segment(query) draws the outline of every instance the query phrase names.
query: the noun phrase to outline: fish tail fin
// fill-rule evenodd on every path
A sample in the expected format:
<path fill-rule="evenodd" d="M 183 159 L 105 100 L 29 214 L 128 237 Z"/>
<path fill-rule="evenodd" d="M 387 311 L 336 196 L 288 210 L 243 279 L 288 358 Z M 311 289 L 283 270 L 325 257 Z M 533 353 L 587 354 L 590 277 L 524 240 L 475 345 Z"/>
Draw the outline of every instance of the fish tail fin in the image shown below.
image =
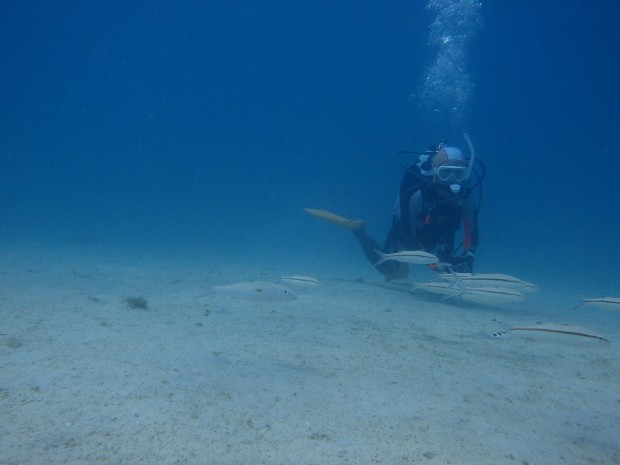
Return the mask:
<path fill-rule="evenodd" d="M 374 249 L 374 253 L 378 256 L 379 256 L 379 260 L 377 260 L 374 264 L 375 267 L 380 265 L 386 261 L 387 260 L 386 255 L 385 253 L 377 249 Z"/>
<path fill-rule="evenodd" d="M 577 293 L 574 293 L 574 295 L 580 299 L 582 301 L 572 308 L 573 311 L 577 310 L 583 306 L 586 302 L 584 297 L 581 295 Z"/>
<path fill-rule="evenodd" d="M 510 335 L 512 331 L 508 330 L 504 330 L 502 331 L 498 331 L 490 334 L 490 337 L 495 338 L 504 338 Z"/>

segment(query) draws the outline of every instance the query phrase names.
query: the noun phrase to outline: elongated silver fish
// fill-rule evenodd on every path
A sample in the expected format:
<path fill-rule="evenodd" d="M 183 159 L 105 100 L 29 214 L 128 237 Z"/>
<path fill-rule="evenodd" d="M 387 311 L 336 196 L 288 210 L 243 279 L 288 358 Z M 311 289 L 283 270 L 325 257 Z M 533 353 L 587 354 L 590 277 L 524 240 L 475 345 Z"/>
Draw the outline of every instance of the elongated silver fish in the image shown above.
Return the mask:
<path fill-rule="evenodd" d="M 413 251 L 401 251 L 393 253 L 385 253 L 375 249 L 375 253 L 381 258 L 374 264 L 377 266 L 388 260 L 395 260 L 404 263 L 425 265 L 426 264 L 434 264 L 439 262 L 439 258 L 434 255 L 424 251 L 419 250 Z"/>
<path fill-rule="evenodd" d="M 535 336 L 542 339 L 549 339 L 553 338 L 563 342 L 566 340 L 574 339 L 577 341 L 596 341 L 610 343 L 610 341 L 595 332 L 585 328 L 568 324 L 560 324 L 547 323 L 543 324 L 524 326 L 515 326 L 506 331 L 501 331 L 491 334 L 491 337 L 503 337 L 513 333 L 520 333 L 531 337 Z"/>
<path fill-rule="evenodd" d="M 321 283 L 318 279 L 310 276 L 300 275 L 289 275 L 287 276 L 283 276 L 279 279 L 283 282 L 294 285 L 303 286 L 317 286 Z"/>
<path fill-rule="evenodd" d="M 490 304 L 510 302 L 518 302 L 525 299 L 525 295 L 520 292 L 510 289 L 475 287 L 465 287 L 457 297 L 467 301 L 486 304 Z"/>
<path fill-rule="evenodd" d="M 460 295 L 463 291 L 463 289 L 457 285 L 447 282 L 431 282 L 427 283 L 414 283 L 414 289 L 421 289 L 430 292 L 447 296 L 456 296 Z"/>
<path fill-rule="evenodd" d="M 284 286 L 268 282 L 263 282 L 257 281 L 255 282 L 241 282 L 228 285 L 210 286 L 209 291 L 218 295 L 223 295 L 230 298 L 258 302 L 272 302 L 289 301 L 298 298 L 291 290 Z"/>
<path fill-rule="evenodd" d="M 539 289 L 535 284 L 525 281 L 513 276 L 497 273 L 493 274 L 449 273 L 444 273 L 437 276 L 437 280 L 456 281 L 467 287 L 471 288 L 475 287 L 492 288 L 513 289 L 522 292 L 533 292 Z"/>
<path fill-rule="evenodd" d="M 498 288 L 468 287 L 463 285 L 458 281 L 453 282 L 443 281 L 437 281 L 426 283 L 418 283 L 414 284 L 414 289 L 423 289 L 427 291 L 444 295 L 443 300 L 454 298 L 459 298 L 467 301 L 485 304 L 493 304 L 509 302 L 517 302 L 525 299 L 525 295 L 515 290 Z"/>
<path fill-rule="evenodd" d="M 620 298 L 616 297 L 602 297 L 598 298 L 584 298 L 581 304 L 574 308 L 576 309 L 585 305 L 592 305 L 607 309 L 612 310 L 620 311 Z"/>

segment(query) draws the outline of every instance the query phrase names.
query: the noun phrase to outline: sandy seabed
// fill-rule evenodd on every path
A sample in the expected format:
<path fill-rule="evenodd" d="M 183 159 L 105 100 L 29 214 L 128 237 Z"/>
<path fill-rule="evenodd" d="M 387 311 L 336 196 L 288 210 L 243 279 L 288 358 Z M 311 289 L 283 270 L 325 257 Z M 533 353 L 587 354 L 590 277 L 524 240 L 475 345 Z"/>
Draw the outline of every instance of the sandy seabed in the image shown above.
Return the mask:
<path fill-rule="evenodd" d="M 480 305 L 409 291 L 406 286 L 387 285 L 370 269 L 349 272 L 294 269 L 322 280 L 320 286 L 295 289 L 296 301 L 260 303 L 204 294 L 205 283 L 227 283 L 255 280 L 274 282 L 292 270 L 194 260 L 161 259 L 68 248 L 52 251 L 34 248 L 3 250 L 0 259 L 0 364 L 0 464 L 77 464 L 452 464 L 537 465 L 620 464 L 620 314 L 596 309 L 603 316 L 588 323 L 586 314 L 570 310 L 572 300 L 564 289 L 543 289 L 520 304 Z M 606 336 L 612 344 L 578 345 L 520 337 L 490 338 L 491 332 L 540 321 L 579 323 Z M 147 308 L 130 308 L 124 299 L 143 296 L 148 302 Z"/>

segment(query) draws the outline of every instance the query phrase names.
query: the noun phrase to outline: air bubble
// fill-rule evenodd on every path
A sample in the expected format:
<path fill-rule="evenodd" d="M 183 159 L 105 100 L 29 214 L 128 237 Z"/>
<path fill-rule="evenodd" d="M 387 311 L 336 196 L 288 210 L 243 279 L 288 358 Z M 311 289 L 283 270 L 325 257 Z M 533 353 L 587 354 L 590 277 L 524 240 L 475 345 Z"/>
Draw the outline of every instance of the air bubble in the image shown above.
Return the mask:
<path fill-rule="evenodd" d="M 470 41 L 481 25 L 482 21 L 480 10 L 482 5 L 479 1 L 469 0 L 432 0 L 427 4 L 428 9 L 436 13 L 435 18 L 430 28 L 428 44 L 437 48 L 437 54 L 425 74 L 421 90 L 418 94 L 420 99 L 421 106 L 437 118 L 450 121 L 455 125 L 461 125 L 468 102 L 473 92 L 474 84 L 472 76 L 467 72 L 468 48 Z"/>

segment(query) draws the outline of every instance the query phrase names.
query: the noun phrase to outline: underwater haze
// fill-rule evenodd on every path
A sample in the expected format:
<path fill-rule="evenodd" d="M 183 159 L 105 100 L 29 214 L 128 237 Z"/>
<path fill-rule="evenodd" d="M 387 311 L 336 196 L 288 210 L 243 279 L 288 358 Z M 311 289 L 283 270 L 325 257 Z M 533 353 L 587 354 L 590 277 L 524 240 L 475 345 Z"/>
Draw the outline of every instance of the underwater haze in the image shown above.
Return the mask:
<path fill-rule="evenodd" d="M 330 0 L 19 0 L 4 4 L 0 24 L 0 464 L 230 465 L 243 464 L 348 464 L 569 465 L 620 464 L 620 244 L 620 96 L 620 3 L 616 0 L 410 0 L 406 1 Z M 484 182 L 468 184 L 480 206 L 474 274 L 436 273 L 425 264 L 438 258 L 412 250 L 390 257 L 410 264 L 408 277 L 399 263 L 387 283 L 358 247 L 363 243 L 372 262 L 374 243 L 354 228 L 366 221 L 365 232 L 382 245 L 391 225 L 394 205 L 405 170 L 425 151 L 445 140 L 472 158 Z M 465 170 L 456 168 L 445 179 L 458 181 Z M 307 213 L 328 210 L 321 216 L 344 229 Z"/>
<path fill-rule="evenodd" d="M 601 292 L 617 284 L 620 226 L 618 85 L 620 81 L 617 1 L 480 2 L 463 0 L 399 1 L 395 2 L 253 1 L 172 2 L 155 0 L 126 2 L 28 1 L 6 3 L 1 19 L 0 130 L 0 238 L 7 244 L 33 243 L 42 246 L 79 244 L 139 250 L 143 253 L 199 251 L 207 259 L 266 262 L 281 260 L 311 261 L 325 267 L 346 261 L 366 271 L 368 267 L 353 238 L 304 214 L 303 207 L 322 208 L 367 221 L 370 234 L 382 241 L 390 225 L 392 208 L 407 155 L 394 156 L 399 150 L 422 150 L 444 138 L 466 150 L 462 134 L 466 129 L 487 169 L 480 218 L 481 239 L 476 265 L 479 270 L 492 269 L 560 282 L 590 280 L 593 291 Z"/>

